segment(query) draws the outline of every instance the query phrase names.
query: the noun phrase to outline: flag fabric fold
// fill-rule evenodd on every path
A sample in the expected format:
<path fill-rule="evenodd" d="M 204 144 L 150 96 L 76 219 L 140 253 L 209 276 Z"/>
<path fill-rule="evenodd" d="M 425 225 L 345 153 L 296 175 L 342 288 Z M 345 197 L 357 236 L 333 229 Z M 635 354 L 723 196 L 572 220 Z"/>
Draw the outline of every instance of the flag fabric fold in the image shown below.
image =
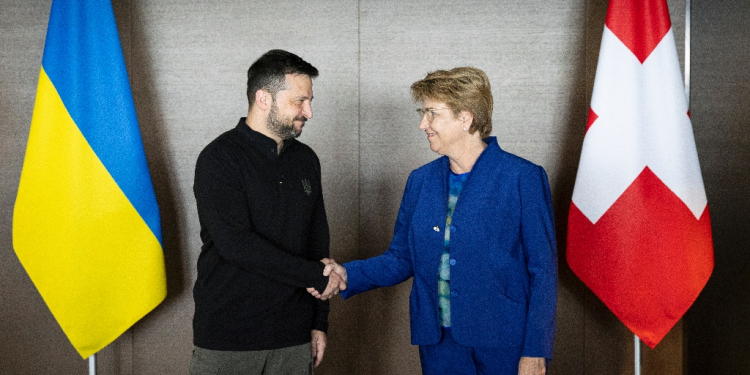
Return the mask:
<path fill-rule="evenodd" d="M 567 248 L 567 261 L 572 270 L 608 307 L 626 326 L 652 348 L 656 346 L 693 303 L 705 285 L 713 269 L 713 246 L 709 211 L 700 168 L 666 0 L 610 0 L 607 13 L 584 141 L 569 214 Z"/>
<path fill-rule="evenodd" d="M 87 358 L 113 341 L 161 302 L 166 297 L 166 282 L 159 212 L 148 168 L 112 7 L 110 0 L 53 0 L 30 131 L 13 217 L 13 245 L 17 256 L 65 334 L 82 357 Z"/>

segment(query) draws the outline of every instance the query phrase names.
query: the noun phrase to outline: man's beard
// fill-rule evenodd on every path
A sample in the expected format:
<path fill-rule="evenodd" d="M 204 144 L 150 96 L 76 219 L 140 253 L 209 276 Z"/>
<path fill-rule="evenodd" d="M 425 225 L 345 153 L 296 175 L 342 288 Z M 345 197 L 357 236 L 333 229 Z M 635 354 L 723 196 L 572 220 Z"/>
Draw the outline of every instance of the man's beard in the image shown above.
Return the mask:
<path fill-rule="evenodd" d="M 300 121 L 305 122 L 307 118 L 301 117 L 296 117 L 289 119 L 283 119 L 279 117 L 277 103 L 274 101 L 268 116 L 267 123 L 268 128 L 277 136 L 283 140 L 288 140 L 296 138 L 301 135 L 301 128 L 298 132 L 294 125 L 294 121 Z"/>

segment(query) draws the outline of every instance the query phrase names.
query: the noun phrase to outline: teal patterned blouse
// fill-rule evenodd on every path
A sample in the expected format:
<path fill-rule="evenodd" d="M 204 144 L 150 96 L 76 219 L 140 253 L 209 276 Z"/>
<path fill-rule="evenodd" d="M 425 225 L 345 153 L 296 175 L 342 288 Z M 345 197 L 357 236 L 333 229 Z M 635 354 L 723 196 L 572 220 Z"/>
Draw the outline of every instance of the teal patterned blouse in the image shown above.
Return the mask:
<path fill-rule="evenodd" d="M 438 289 L 439 295 L 439 309 L 441 325 L 444 327 L 451 327 L 450 306 L 450 238 L 452 218 L 459 195 L 462 188 L 470 173 L 466 173 L 458 175 L 450 171 L 449 180 L 449 191 L 444 242 L 439 271 Z"/>

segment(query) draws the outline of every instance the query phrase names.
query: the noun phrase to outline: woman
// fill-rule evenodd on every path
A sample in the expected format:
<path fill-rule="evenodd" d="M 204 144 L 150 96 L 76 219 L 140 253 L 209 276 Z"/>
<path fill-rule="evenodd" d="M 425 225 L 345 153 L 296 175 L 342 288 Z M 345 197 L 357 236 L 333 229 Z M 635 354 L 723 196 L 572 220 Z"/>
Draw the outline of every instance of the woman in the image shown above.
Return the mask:
<path fill-rule="evenodd" d="M 331 264 L 326 268 L 347 276 L 348 288 L 341 292 L 343 299 L 379 287 L 391 286 L 414 277 L 410 303 L 412 344 L 419 345 L 423 374 L 543 374 L 546 370 L 546 359 L 551 358 L 555 325 L 557 275 L 556 244 L 551 198 L 546 174 L 540 166 L 501 150 L 495 137 L 490 137 L 493 101 L 488 78 L 480 69 L 461 67 L 448 71 L 435 71 L 411 86 L 412 98 L 423 106 L 417 110 L 421 118 L 419 129 L 425 131 L 432 150 L 443 156 L 413 171 L 408 179 L 389 249 L 380 256 L 339 265 Z"/>

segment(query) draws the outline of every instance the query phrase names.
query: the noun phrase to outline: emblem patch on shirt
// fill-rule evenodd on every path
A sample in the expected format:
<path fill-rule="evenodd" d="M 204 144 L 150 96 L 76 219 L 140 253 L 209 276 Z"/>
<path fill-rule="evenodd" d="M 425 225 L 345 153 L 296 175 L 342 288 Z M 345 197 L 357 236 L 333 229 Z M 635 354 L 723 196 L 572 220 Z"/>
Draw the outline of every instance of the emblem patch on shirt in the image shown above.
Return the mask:
<path fill-rule="evenodd" d="M 305 179 L 303 179 L 301 180 L 304 190 L 304 192 L 308 195 L 310 195 L 312 192 L 311 186 L 309 180 Z"/>

